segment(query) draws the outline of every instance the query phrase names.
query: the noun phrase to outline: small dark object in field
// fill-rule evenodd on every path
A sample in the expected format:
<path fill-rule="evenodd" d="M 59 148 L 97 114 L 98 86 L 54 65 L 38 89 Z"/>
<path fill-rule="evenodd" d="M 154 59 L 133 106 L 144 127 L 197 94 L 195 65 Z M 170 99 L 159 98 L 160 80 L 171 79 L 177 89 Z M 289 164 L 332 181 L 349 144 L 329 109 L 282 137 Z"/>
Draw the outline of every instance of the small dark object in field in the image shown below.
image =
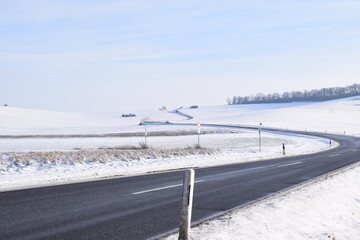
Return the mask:
<path fill-rule="evenodd" d="M 122 114 L 122 117 L 136 117 L 136 115 L 134 114 Z"/>

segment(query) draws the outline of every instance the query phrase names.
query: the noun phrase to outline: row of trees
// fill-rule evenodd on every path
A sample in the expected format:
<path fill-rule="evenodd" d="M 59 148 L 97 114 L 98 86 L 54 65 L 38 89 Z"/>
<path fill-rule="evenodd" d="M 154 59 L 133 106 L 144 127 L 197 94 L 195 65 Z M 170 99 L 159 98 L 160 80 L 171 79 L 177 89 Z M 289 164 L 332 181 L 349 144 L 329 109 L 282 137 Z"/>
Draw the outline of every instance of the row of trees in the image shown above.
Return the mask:
<path fill-rule="evenodd" d="M 360 95 L 360 84 L 354 84 L 349 86 L 343 87 L 339 87 L 316 89 L 312 90 L 285 92 L 281 94 L 277 93 L 266 94 L 260 93 L 255 95 L 247 96 L 235 96 L 232 98 L 227 98 L 226 100 L 228 104 L 244 104 L 267 103 L 284 103 L 300 101 L 325 101 L 335 99 Z"/>

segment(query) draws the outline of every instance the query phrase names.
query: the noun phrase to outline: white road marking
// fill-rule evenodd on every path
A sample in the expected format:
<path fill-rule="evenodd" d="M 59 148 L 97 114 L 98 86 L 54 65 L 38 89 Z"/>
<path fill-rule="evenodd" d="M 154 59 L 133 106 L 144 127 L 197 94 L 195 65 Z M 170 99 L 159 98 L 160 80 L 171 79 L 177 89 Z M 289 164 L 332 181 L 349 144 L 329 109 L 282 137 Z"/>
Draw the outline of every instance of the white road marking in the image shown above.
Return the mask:
<path fill-rule="evenodd" d="M 357 149 L 353 149 L 352 151 L 357 151 Z"/>
<path fill-rule="evenodd" d="M 164 187 L 152 189 L 138 192 L 133 193 L 133 195 L 135 195 L 145 193 L 156 191 L 167 189 L 176 187 L 183 186 L 183 184 L 175 184 L 177 185 L 172 185 Z M 197 180 L 199 181 L 195 181 L 194 183 L 198 183 L 206 181 L 204 180 Z"/>
<path fill-rule="evenodd" d="M 339 154 L 332 154 L 334 155 L 329 155 L 329 157 L 333 157 L 341 155 Z"/>
<path fill-rule="evenodd" d="M 279 167 L 282 167 L 294 165 L 303 163 L 301 162 L 294 162 L 290 163 L 277 166 Z"/>

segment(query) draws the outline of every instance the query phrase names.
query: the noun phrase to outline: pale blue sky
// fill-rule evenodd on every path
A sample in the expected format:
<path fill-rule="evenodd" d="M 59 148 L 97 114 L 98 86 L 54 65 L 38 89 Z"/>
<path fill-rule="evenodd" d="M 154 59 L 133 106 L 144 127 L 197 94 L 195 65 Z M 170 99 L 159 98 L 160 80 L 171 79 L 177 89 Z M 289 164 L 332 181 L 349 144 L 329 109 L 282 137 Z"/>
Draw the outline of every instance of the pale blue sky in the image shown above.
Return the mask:
<path fill-rule="evenodd" d="M 164 106 L 173 107 L 193 105 L 224 105 L 226 97 L 254 94 L 258 92 L 268 93 L 347 85 L 360 82 L 360 1 L 303 0 L 293 1 L 289 0 L 207 1 L 134 0 L 128 1 L 102 0 L 10 0 L 0 2 L 0 78 L 1 88 L 0 103 L 20 107 L 65 111 L 91 112 L 98 111 L 121 111 L 125 109 L 150 109 Z"/>

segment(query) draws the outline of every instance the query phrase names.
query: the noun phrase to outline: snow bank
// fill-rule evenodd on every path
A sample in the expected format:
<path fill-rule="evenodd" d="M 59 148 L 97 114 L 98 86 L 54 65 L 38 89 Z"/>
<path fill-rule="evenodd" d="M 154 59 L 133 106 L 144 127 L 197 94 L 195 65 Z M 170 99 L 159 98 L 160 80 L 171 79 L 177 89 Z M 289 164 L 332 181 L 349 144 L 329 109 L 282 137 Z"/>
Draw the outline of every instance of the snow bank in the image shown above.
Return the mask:
<path fill-rule="evenodd" d="M 357 167 L 345 172 L 290 192 L 282 196 L 261 202 L 244 209 L 238 210 L 214 220 L 205 222 L 191 230 L 191 235 L 192 239 L 205 240 L 222 240 L 245 239 L 270 240 L 268 239 L 285 240 L 291 239 L 296 240 L 312 239 L 323 240 L 348 239 L 350 240 L 359 239 L 360 233 L 360 164 Z M 173 235 L 164 239 L 168 240 L 177 239 L 177 235 Z"/>

